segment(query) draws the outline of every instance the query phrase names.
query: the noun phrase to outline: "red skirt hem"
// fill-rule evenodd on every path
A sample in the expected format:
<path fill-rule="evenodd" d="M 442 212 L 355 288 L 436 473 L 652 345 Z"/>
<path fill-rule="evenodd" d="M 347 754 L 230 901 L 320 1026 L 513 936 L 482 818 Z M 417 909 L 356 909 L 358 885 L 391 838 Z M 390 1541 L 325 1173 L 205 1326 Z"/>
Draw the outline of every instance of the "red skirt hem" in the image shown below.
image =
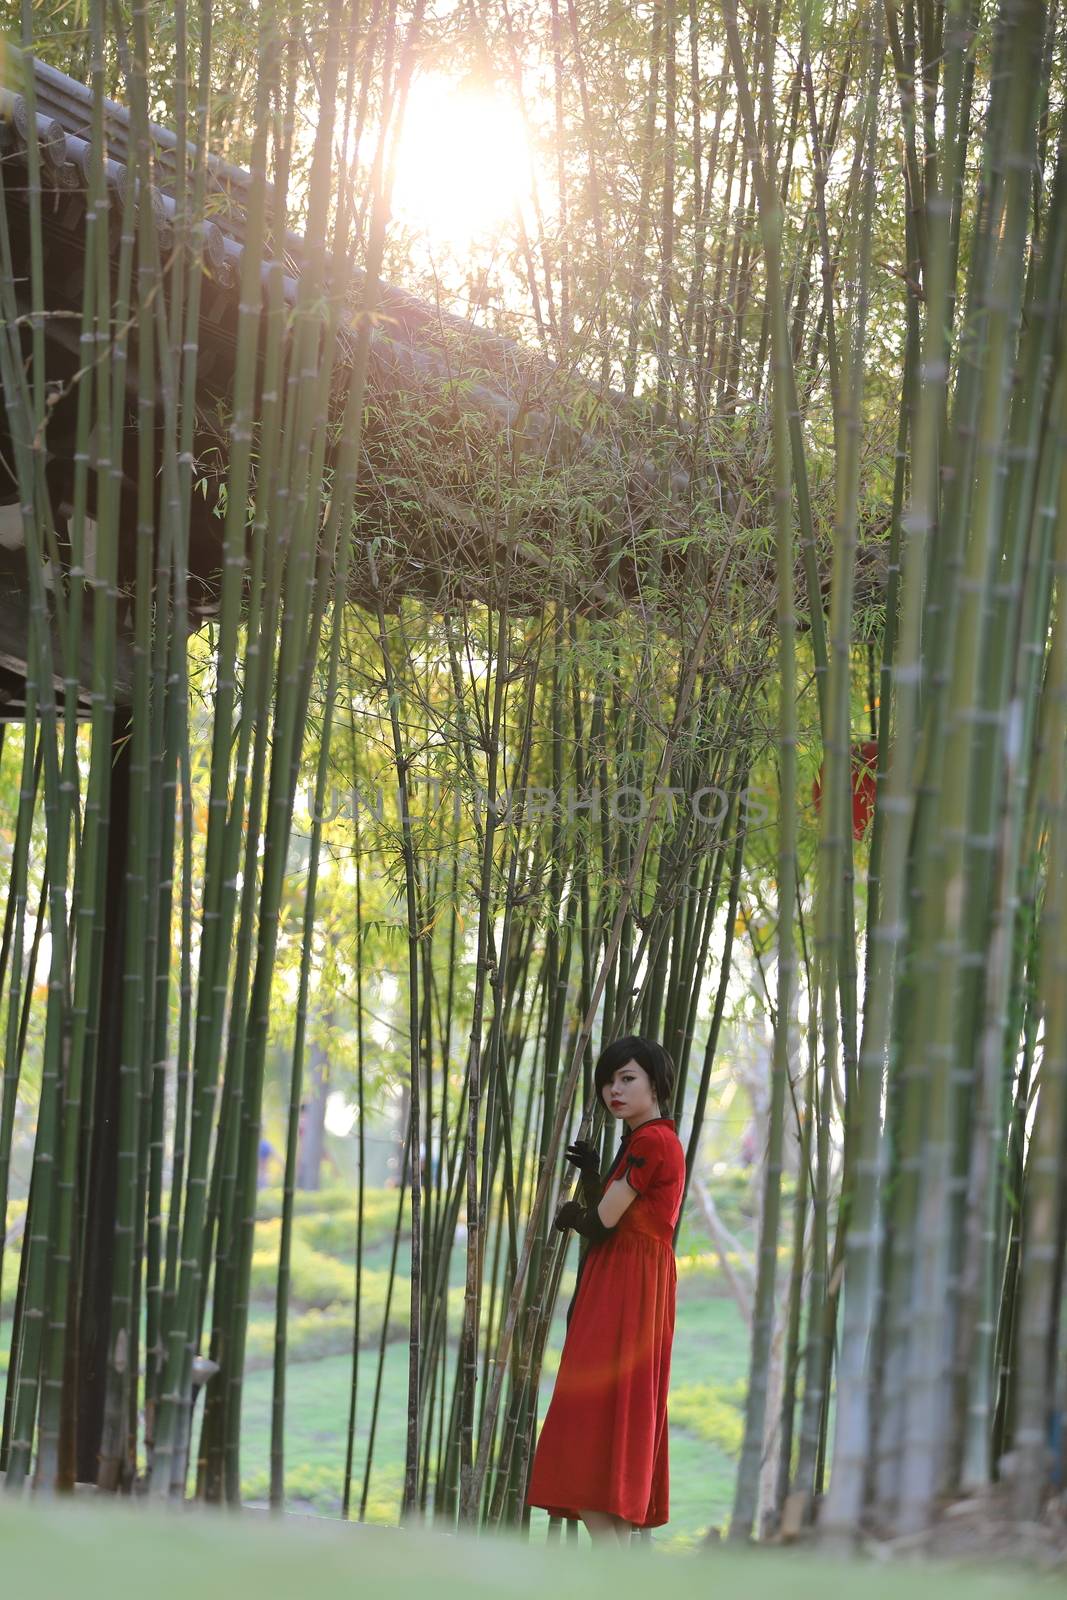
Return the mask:
<path fill-rule="evenodd" d="M 587 1505 L 582 1509 L 600 1512 L 620 1518 L 636 1529 L 650 1529 L 667 1525 L 668 1517 L 637 1519 L 631 1518 L 614 1507 Z M 544 1509 L 550 1516 L 575 1521 L 581 1520 L 581 1513 L 577 1508 L 543 1505 L 536 1501 L 528 1500 L 527 1504 L 538 1509 Z"/>

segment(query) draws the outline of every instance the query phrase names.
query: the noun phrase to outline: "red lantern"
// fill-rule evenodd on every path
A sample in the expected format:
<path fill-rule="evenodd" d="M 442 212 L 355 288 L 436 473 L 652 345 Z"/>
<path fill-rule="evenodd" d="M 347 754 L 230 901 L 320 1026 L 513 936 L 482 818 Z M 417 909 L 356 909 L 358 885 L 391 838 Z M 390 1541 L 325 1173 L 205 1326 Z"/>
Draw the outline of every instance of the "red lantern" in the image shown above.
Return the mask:
<path fill-rule="evenodd" d="M 851 746 L 852 811 L 853 837 L 857 840 L 863 837 L 874 810 L 876 793 L 876 775 L 878 756 L 878 745 L 876 740 L 866 740 Z M 813 785 L 812 793 L 816 811 L 820 813 L 824 763 Z"/>

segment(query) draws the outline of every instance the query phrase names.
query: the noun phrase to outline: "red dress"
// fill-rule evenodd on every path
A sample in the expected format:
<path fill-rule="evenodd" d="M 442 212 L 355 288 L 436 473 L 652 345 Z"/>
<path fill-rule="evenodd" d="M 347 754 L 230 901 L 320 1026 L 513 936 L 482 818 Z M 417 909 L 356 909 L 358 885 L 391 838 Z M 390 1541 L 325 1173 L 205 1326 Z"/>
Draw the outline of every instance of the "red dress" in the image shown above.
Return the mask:
<path fill-rule="evenodd" d="M 627 1136 L 607 1178 L 624 1178 L 638 1194 L 606 1241 L 589 1247 L 580 1274 L 554 1390 L 534 1455 L 526 1501 L 557 1516 L 575 1519 L 583 1509 L 610 1513 L 637 1527 L 659 1527 L 668 1521 L 668 1458 L 667 1403 L 671 1350 L 675 1324 L 676 1268 L 672 1241 L 684 1190 L 685 1158 L 672 1120 L 657 1117 Z"/>

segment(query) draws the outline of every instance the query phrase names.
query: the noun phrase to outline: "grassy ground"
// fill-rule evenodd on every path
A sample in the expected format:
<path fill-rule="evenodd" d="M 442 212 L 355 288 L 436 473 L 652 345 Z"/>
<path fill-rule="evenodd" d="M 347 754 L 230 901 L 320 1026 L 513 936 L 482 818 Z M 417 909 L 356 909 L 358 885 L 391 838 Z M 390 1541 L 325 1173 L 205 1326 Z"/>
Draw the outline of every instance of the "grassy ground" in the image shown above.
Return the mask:
<path fill-rule="evenodd" d="M 860 1584 L 864 1600 L 1029 1600 L 1050 1592 L 1049 1585 L 1011 1571 L 956 1571 L 940 1567 L 834 1564 L 807 1554 L 717 1549 L 703 1556 L 665 1562 L 655 1549 L 592 1550 L 582 1547 L 527 1545 L 498 1537 L 464 1538 L 425 1531 L 346 1526 L 296 1517 L 275 1521 L 259 1513 L 164 1512 L 125 1504 L 41 1504 L 0 1495 L 0 1545 L 4 1594 L 111 1600 L 117 1595 L 148 1595 L 160 1600 L 291 1600 L 295 1594 L 315 1600 L 351 1600 L 352 1595 L 387 1596 L 396 1600 L 494 1600 L 504 1595 L 520 1600 L 542 1600 L 548 1595 L 604 1600 L 654 1584 L 657 1600 L 706 1600 L 709 1594 L 770 1600 L 851 1600 Z"/>
<path fill-rule="evenodd" d="M 703 1284 L 682 1290 L 672 1370 L 672 1406 L 680 1399 L 687 1426 L 671 1426 L 671 1523 L 652 1537 L 679 1547 L 694 1543 L 710 1526 L 725 1522 L 733 1493 L 734 1457 L 740 1434 L 747 1336 L 733 1301 L 711 1295 Z M 345 1436 L 351 1363 L 343 1354 L 289 1366 L 287 1385 L 286 1487 L 292 1504 L 330 1514 L 339 1511 L 345 1452 Z M 396 1522 L 405 1437 L 406 1345 L 396 1342 L 387 1347 L 382 1399 L 367 1509 L 369 1520 Z M 268 1485 L 271 1373 L 262 1369 L 246 1379 L 242 1441 L 242 1475 L 247 1496 L 264 1497 Z M 360 1366 L 360 1395 L 357 1410 L 356 1476 L 362 1484 L 375 1364 L 374 1352 L 363 1351 Z M 549 1356 L 558 1356 L 564 1328 L 562 1315 L 554 1324 Z M 542 1512 L 532 1513 L 533 1537 L 543 1539 L 548 1520 Z M 542 1414 L 551 1391 L 551 1378 L 544 1379 L 541 1395 Z"/>
<path fill-rule="evenodd" d="M 291 1508 L 336 1517 L 341 1507 L 351 1369 L 354 1219 L 350 1189 L 297 1195 L 287 1373 L 286 1485 Z M 679 1244 L 679 1303 L 671 1388 L 671 1523 L 653 1535 L 656 1543 L 677 1549 L 695 1545 L 709 1527 L 725 1523 L 732 1499 L 735 1459 L 740 1443 L 748 1339 L 740 1316 L 700 1232 L 683 1231 Z M 246 1500 L 264 1501 L 268 1489 L 274 1286 L 279 1232 L 277 1191 L 261 1194 L 254 1263 L 242 1440 L 242 1481 Z M 408 1249 L 400 1245 L 366 1515 L 370 1522 L 396 1524 L 404 1447 L 407 1362 Z M 368 1192 L 364 1255 L 363 1324 L 354 1473 L 354 1507 L 358 1509 L 362 1487 L 379 1337 L 384 1316 L 390 1240 L 397 1204 L 396 1191 Z M 550 1334 L 540 1396 L 541 1415 L 547 1405 L 565 1329 L 564 1312 L 573 1284 L 573 1269 L 564 1279 L 561 1307 Z M 746 1233 L 745 1188 L 739 1184 L 716 1195 L 721 1210 L 734 1232 Z M 450 1291 L 450 1329 L 458 1327 L 462 1297 L 462 1249 L 456 1249 Z M 10 1333 L 9 1302 L 0 1321 L 0 1378 L 6 1369 Z M 5 1302 L 11 1301 L 17 1277 L 17 1249 L 5 1262 Z M 548 1518 L 535 1511 L 531 1527 L 535 1541 L 544 1541 Z"/>
<path fill-rule="evenodd" d="M 677 1549 L 694 1545 L 711 1526 L 724 1524 L 732 1501 L 735 1459 L 740 1443 L 749 1338 L 701 1235 L 684 1233 L 679 1242 L 680 1286 L 671 1393 L 671 1522 L 653 1535 L 654 1541 Z M 298 1301 L 291 1318 L 292 1359 L 287 1372 L 286 1485 L 290 1505 L 331 1516 L 340 1513 L 351 1368 L 350 1343 L 351 1224 L 327 1194 L 325 1205 L 315 1212 L 313 1196 L 304 1196 L 305 1212 L 296 1222 L 301 1269 L 293 1275 Z M 369 1521 L 396 1523 L 405 1437 L 407 1252 L 402 1246 L 398 1260 L 399 1278 L 393 1301 L 366 1515 Z M 263 1500 L 269 1481 L 272 1313 L 265 1292 L 250 1329 L 251 1369 L 246 1377 L 242 1434 L 242 1481 L 247 1499 Z M 380 1204 L 382 1225 L 365 1250 L 365 1312 L 369 1342 L 361 1351 L 354 1474 L 354 1505 L 361 1495 L 388 1260 L 385 1203 Z M 539 1402 L 543 1416 L 563 1339 L 571 1280 L 566 1282 L 548 1346 Z M 256 1233 L 263 1291 L 274 1281 L 270 1220 Z M 450 1326 L 457 1326 L 461 1301 L 462 1254 L 457 1250 L 450 1296 L 454 1303 Z M 725 1194 L 723 1205 L 734 1210 L 733 1223 L 743 1228 L 740 1194 Z M 540 1542 L 548 1529 L 546 1515 L 532 1513 L 532 1535 Z M 274 1200 L 267 1195 L 262 1206 L 269 1220 Z"/>

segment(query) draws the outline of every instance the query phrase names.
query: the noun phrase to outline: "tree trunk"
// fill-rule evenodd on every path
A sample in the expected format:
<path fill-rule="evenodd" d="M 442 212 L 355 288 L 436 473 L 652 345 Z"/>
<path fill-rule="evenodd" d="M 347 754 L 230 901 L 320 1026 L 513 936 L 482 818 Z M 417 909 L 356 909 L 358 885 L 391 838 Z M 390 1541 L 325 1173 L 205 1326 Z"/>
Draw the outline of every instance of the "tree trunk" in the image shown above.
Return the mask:
<path fill-rule="evenodd" d="M 112 1273 L 114 1249 L 117 1160 L 117 1121 L 122 1023 L 121 993 L 124 958 L 125 885 L 129 832 L 128 819 L 132 741 L 120 737 L 122 730 L 116 721 L 116 757 L 112 768 L 109 830 L 106 868 L 100 1002 L 100 1026 L 96 1056 L 95 1089 L 92 1104 L 86 1106 L 88 1147 L 82 1150 L 87 1176 L 84 1252 L 80 1289 L 75 1405 L 77 1481 L 95 1483 L 102 1427 L 109 1338 Z"/>

